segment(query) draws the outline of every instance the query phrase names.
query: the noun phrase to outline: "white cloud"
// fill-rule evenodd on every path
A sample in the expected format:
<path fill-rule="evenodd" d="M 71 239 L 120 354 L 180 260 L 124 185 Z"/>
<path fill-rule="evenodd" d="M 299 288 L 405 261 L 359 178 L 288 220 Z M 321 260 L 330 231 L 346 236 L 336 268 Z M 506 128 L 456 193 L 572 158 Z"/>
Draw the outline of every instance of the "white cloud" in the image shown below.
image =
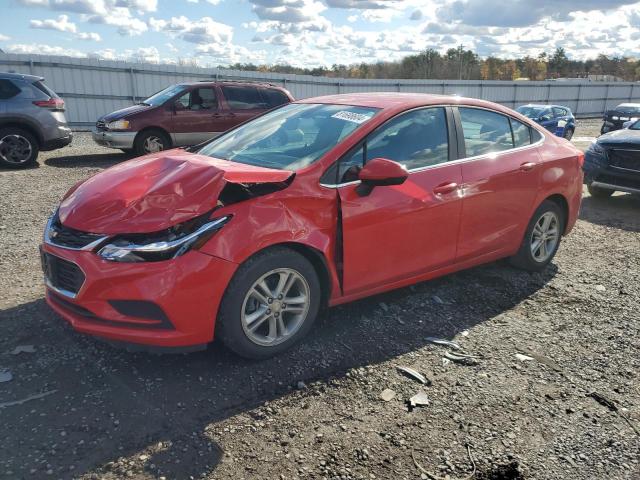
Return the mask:
<path fill-rule="evenodd" d="M 222 1 L 220 0 L 203 0 L 203 2 L 205 2 L 215 6 L 216 5 L 217 5 Z M 192 3 L 196 4 L 199 3 L 199 0 L 187 0 L 188 3 Z"/>
<path fill-rule="evenodd" d="M 55 30 L 63 32 L 68 32 L 75 33 L 77 29 L 75 24 L 69 21 L 69 17 L 66 15 L 59 15 L 57 19 L 33 20 L 30 21 L 30 28 Z"/>
<path fill-rule="evenodd" d="M 11 39 L 12 38 L 8 36 L 3 34 L 0 34 L 0 41 L 7 41 Z"/>
<path fill-rule="evenodd" d="M 109 12 L 111 13 L 104 15 L 93 15 L 87 18 L 89 22 L 97 24 L 104 24 L 118 27 L 117 30 L 120 35 L 125 36 L 134 36 L 139 35 L 147 31 L 148 29 L 147 23 L 140 19 L 132 16 L 128 8 L 124 7 L 116 7 Z"/>
<path fill-rule="evenodd" d="M 211 17 L 204 17 L 198 20 L 191 20 L 184 16 L 179 16 L 167 20 L 151 18 L 149 24 L 153 30 L 165 32 L 170 35 L 191 43 L 202 44 L 223 44 L 231 42 L 233 35 L 233 28 L 228 25 L 214 21 Z"/>
<path fill-rule="evenodd" d="M 101 37 L 98 33 L 92 32 L 81 32 L 76 35 L 77 39 L 83 40 L 99 42 L 103 39 Z"/>
<path fill-rule="evenodd" d="M 59 46 L 54 46 L 43 44 L 35 44 L 14 44 L 10 45 L 5 49 L 8 53 L 31 54 L 58 55 L 62 56 L 87 57 L 86 53 L 73 49 L 64 48 Z"/>

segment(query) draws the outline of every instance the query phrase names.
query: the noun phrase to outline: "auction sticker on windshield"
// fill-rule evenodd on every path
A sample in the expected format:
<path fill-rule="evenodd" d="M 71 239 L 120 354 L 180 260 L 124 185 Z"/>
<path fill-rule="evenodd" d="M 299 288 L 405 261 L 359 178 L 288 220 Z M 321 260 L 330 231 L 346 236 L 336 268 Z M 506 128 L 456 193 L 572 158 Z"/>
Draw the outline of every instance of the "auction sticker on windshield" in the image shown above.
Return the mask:
<path fill-rule="evenodd" d="M 331 116 L 335 118 L 344 120 L 359 124 L 361 124 L 365 122 L 371 118 L 371 115 L 362 114 L 348 111 L 340 111 Z"/>

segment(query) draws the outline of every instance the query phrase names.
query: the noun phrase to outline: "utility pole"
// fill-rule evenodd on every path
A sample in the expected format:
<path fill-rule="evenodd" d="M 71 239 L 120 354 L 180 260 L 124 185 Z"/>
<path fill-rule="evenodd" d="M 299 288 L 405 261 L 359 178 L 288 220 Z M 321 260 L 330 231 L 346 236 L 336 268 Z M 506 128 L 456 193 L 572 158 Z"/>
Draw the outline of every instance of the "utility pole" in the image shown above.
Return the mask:
<path fill-rule="evenodd" d="M 463 57 L 462 58 L 463 52 L 463 48 L 465 47 L 461 44 L 458 48 L 459 62 L 459 78 L 461 81 L 462 77 Z"/>

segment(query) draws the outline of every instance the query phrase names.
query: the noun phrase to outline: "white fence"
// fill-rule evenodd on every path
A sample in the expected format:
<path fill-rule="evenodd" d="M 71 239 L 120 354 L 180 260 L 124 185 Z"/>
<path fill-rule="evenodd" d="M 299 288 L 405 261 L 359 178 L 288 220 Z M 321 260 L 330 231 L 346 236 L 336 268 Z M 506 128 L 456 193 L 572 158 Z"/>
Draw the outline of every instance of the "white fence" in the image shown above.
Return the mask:
<path fill-rule="evenodd" d="M 90 127 L 99 116 L 140 101 L 170 84 L 209 79 L 241 79 L 268 82 L 286 87 L 296 98 L 341 93 L 387 91 L 451 94 L 486 99 L 512 108 L 529 102 L 552 103 L 569 106 L 577 117 L 600 116 L 607 109 L 624 102 L 640 101 L 640 84 L 623 82 L 613 83 L 573 81 L 530 82 L 526 81 L 426 80 L 350 79 L 229 70 L 223 69 L 135 63 L 55 56 L 11 54 L 0 53 L 0 71 L 10 71 L 43 76 L 49 86 L 65 99 L 67 107 L 67 119 L 73 127 Z"/>

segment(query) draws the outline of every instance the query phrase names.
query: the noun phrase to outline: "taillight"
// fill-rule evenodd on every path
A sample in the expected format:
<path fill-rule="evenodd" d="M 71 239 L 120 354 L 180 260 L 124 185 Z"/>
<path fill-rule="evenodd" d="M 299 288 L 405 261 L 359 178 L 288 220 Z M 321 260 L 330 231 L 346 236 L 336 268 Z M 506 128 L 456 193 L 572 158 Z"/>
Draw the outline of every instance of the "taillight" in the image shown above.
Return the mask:
<path fill-rule="evenodd" d="M 64 111 L 64 107 L 65 105 L 64 101 L 60 98 L 52 98 L 45 100 L 33 101 L 33 104 L 39 107 L 46 108 L 52 110 L 57 110 Z"/>
<path fill-rule="evenodd" d="M 583 153 L 579 153 L 577 157 L 578 163 L 581 168 L 583 167 L 585 158 L 585 154 Z"/>

